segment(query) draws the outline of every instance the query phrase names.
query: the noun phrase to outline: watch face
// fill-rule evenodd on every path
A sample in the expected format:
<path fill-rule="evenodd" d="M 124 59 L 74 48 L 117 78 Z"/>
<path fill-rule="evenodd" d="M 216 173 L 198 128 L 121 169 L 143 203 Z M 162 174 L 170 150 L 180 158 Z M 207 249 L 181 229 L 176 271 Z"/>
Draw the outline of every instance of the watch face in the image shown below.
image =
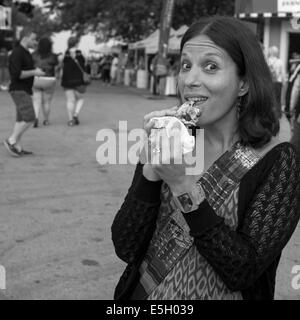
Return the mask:
<path fill-rule="evenodd" d="M 185 212 L 191 210 L 192 206 L 193 208 L 193 203 L 191 198 L 190 197 L 188 193 L 185 193 L 181 195 L 176 198 L 180 201 L 182 207 Z"/>

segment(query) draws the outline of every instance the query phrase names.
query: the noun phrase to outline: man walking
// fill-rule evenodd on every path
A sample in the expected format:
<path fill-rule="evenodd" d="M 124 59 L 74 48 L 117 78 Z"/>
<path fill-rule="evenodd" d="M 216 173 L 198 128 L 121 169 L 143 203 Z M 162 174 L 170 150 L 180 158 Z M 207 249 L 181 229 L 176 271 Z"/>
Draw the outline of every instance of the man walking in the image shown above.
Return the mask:
<path fill-rule="evenodd" d="M 34 49 L 36 45 L 36 34 L 29 28 L 25 27 L 20 34 L 20 44 L 14 48 L 9 58 L 9 71 L 11 80 L 9 88 L 9 91 L 16 107 L 16 121 L 11 136 L 4 141 L 4 145 L 12 156 L 19 157 L 25 155 L 32 154 L 32 152 L 23 150 L 21 143 L 21 139 L 26 130 L 31 126 L 35 120 L 35 115 L 32 98 L 32 89 L 34 78 L 34 76 L 42 76 L 46 74 L 39 68 L 34 68 L 34 64 L 29 49 Z"/>

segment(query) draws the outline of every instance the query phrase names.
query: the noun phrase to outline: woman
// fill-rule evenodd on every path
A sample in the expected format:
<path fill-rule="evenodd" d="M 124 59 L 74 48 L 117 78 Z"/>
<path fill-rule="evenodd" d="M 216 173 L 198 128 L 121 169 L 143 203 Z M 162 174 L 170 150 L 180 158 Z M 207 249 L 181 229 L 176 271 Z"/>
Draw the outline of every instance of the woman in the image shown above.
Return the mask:
<path fill-rule="evenodd" d="M 55 91 L 55 87 L 56 83 L 55 79 L 57 74 L 58 62 L 57 56 L 52 52 L 52 42 L 49 38 L 45 37 L 40 39 L 37 50 L 33 53 L 33 57 L 35 66 L 41 69 L 46 73 L 46 77 L 49 77 L 49 85 L 46 87 L 39 86 L 37 81 L 33 87 L 33 96 L 34 106 L 36 117 L 34 125 L 35 128 L 38 127 L 38 121 L 39 117 L 40 109 L 42 109 L 44 119 L 43 123 L 45 126 L 50 124 L 49 119 L 50 112 L 52 99 Z"/>
<path fill-rule="evenodd" d="M 84 94 L 86 87 L 84 80 L 83 73 L 85 69 L 85 59 L 81 53 L 80 50 L 76 49 L 78 41 L 75 37 L 71 37 L 68 41 L 68 48 L 65 54 L 63 61 L 62 82 L 61 84 L 65 91 L 67 112 L 69 121 L 68 122 L 69 126 L 79 125 L 79 114 L 83 106 L 84 102 Z"/>
<path fill-rule="evenodd" d="M 290 238 L 299 220 L 299 164 L 293 146 L 286 142 L 281 144 L 277 139 L 279 124 L 274 107 L 275 101 L 270 72 L 255 36 L 239 20 L 223 17 L 211 17 L 194 24 L 186 31 L 181 43 L 181 67 L 178 79 L 178 89 L 181 102 L 191 99 L 197 100 L 202 112 L 197 125 L 204 129 L 204 171 L 197 176 L 186 174 L 186 166 L 182 164 L 138 164 L 131 187 L 112 224 L 112 237 L 117 255 L 128 264 L 116 288 L 114 299 L 273 299 L 276 271 L 282 250 Z M 150 130 L 153 124 L 152 117 L 171 116 L 177 111 L 171 109 L 147 114 L 144 119 L 146 132 Z M 189 198 L 190 209 L 179 205 L 181 195 Z"/>

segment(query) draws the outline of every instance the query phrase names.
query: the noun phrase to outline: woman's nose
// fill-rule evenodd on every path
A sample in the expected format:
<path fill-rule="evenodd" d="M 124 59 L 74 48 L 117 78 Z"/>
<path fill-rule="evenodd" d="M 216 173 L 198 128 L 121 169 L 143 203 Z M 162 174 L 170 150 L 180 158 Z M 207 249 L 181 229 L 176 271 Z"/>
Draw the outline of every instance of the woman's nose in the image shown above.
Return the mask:
<path fill-rule="evenodd" d="M 186 77 L 185 80 L 185 85 L 189 87 L 200 87 L 202 82 L 201 77 L 202 79 L 201 70 L 198 69 L 200 68 L 196 68 L 194 67 L 188 72 Z"/>

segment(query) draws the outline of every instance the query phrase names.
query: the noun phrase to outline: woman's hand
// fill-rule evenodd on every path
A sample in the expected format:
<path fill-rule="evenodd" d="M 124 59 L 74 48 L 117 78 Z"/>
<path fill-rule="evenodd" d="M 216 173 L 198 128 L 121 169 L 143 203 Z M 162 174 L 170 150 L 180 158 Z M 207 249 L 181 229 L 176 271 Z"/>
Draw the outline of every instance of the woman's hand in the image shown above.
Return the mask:
<path fill-rule="evenodd" d="M 169 132 L 169 137 L 164 129 L 158 129 L 157 136 L 154 143 L 156 151 L 151 153 L 152 159 L 151 163 L 154 173 L 162 180 L 167 183 L 174 195 L 178 195 L 191 190 L 196 182 L 197 176 L 188 174 L 187 169 L 192 162 L 187 160 L 193 160 L 191 152 L 187 154 L 183 154 L 183 151 L 181 137 L 181 127 L 175 123 Z"/>
<path fill-rule="evenodd" d="M 145 131 L 147 136 L 146 141 L 144 145 L 144 149 L 140 155 L 140 159 L 141 163 L 144 163 L 143 172 L 144 177 L 149 180 L 152 181 L 158 181 L 162 179 L 155 173 L 151 164 L 152 152 L 151 146 L 148 139 L 152 129 L 154 125 L 154 122 L 150 120 L 155 117 L 174 116 L 178 108 L 177 106 L 172 108 L 159 111 L 155 111 L 145 115 L 144 120 L 143 127 Z"/>
<path fill-rule="evenodd" d="M 169 146 L 169 154 L 163 151 L 163 155 L 160 157 L 160 161 L 151 165 L 153 172 L 162 180 L 167 183 L 171 190 L 173 194 L 177 196 L 181 194 L 192 190 L 198 176 L 192 175 L 187 174 L 187 170 L 188 166 L 185 160 L 189 155 L 183 155 L 181 149 L 175 142 L 173 146 Z M 162 145 L 162 149 L 167 150 L 166 146 Z"/>
<path fill-rule="evenodd" d="M 175 116 L 176 112 L 177 111 L 179 107 L 177 106 L 174 107 L 169 109 L 165 109 L 160 111 L 155 111 L 148 114 L 144 116 L 144 120 L 143 127 L 149 137 L 152 127 L 153 129 L 154 122 L 150 120 L 155 117 L 174 116 Z"/>
<path fill-rule="evenodd" d="M 171 138 L 167 138 L 165 129 L 153 129 L 154 123 L 151 119 L 155 117 L 174 116 L 179 107 L 178 106 L 160 111 L 155 111 L 148 114 L 144 117 L 144 128 L 148 137 L 151 133 L 151 130 L 158 130 L 155 133 L 156 139 L 155 143 L 150 144 L 148 139 L 148 145 L 144 147 L 148 148 L 148 155 L 150 155 L 150 160 L 148 156 L 148 163 L 144 164 L 143 174 L 148 180 L 155 181 L 162 180 L 167 183 L 174 195 L 178 195 L 191 190 L 196 182 L 197 180 L 197 176 L 187 174 L 187 170 L 188 166 L 185 161 L 189 156 L 189 154 L 183 155 L 182 151 L 180 127 L 174 126 L 172 130 Z"/>

